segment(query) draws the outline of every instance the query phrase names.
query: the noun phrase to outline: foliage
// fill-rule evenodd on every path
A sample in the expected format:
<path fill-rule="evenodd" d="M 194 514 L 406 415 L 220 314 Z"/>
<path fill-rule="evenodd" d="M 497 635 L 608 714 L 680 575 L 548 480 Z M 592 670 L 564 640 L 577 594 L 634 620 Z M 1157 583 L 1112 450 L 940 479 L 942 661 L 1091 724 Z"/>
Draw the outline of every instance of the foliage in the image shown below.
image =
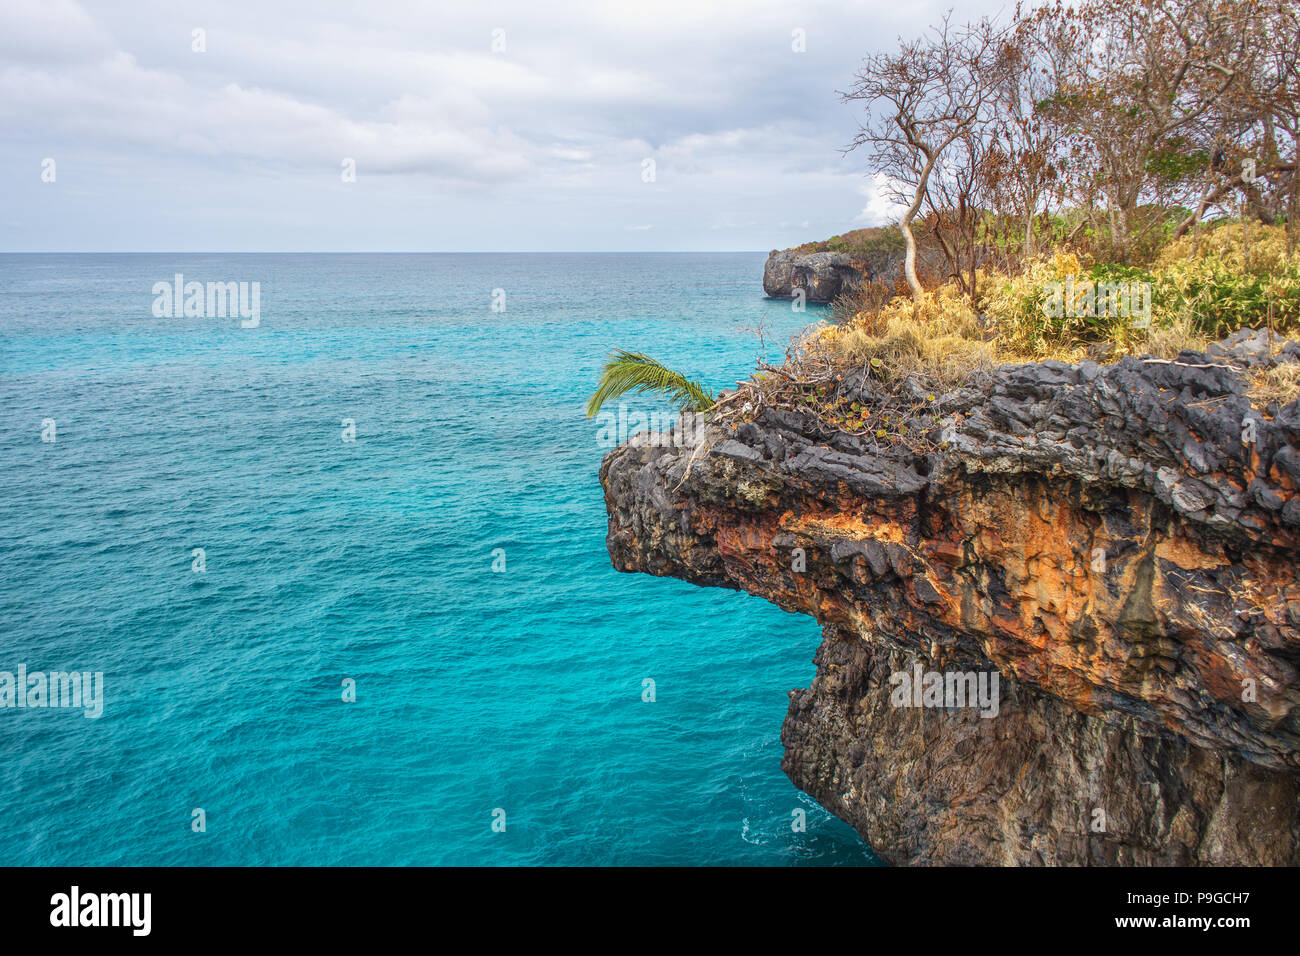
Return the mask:
<path fill-rule="evenodd" d="M 1215 339 L 1244 326 L 1269 327 L 1282 333 L 1300 329 L 1300 250 L 1289 249 L 1285 227 L 1238 224 L 1224 225 L 1207 233 L 1186 235 L 1166 248 L 1155 265 L 1155 295 L 1159 313 L 1168 318 L 1185 313 L 1201 331 Z"/>
<path fill-rule="evenodd" d="M 910 254 L 902 277 L 884 269 L 834 302 L 834 326 L 820 326 L 792 349 L 784 363 L 720 402 L 718 416 L 732 423 L 762 407 L 807 408 L 829 426 L 891 443 L 938 411 L 918 394 L 971 379 L 998 363 L 1143 355 L 1168 361 L 1243 327 L 1300 333 L 1300 8 L 1290 0 L 1048 0 L 999 18 L 958 25 L 947 15 L 921 37 L 867 58 L 844 98 L 867 111 L 847 152 L 861 148 L 900 211 L 898 223 L 881 231 L 857 230 L 800 249 L 900 258 L 900 241 Z M 1257 373 L 1252 398 L 1279 402 L 1300 392 L 1300 363 Z"/>
<path fill-rule="evenodd" d="M 1014 353 L 1041 356 L 1091 343 L 1109 342 L 1121 353 L 1142 350 L 1156 333 L 1176 332 L 1181 338 L 1200 337 L 1212 341 L 1242 327 L 1268 327 L 1284 333 L 1300 329 L 1300 255 L 1289 251 L 1284 227 L 1231 224 L 1198 235 L 1188 235 L 1168 245 L 1149 268 L 1104 263 L 1086 264 L 1076 253 L 1060 251 L 1026 261 L 1018 276 L 987 276 L 987 292 L 978 308 L 995 318 L 1003 345 Z M 1134 292 L 1143 283 L 1150 287 L 1150 316 L 1142 315 L 1135 296 L 1130 310 L 1076 308 L 1055 316 L 1048 307 L 1053 285 L 1072 287 L 1080 303 L 1087 303 L 1088 293 L 1109 284 L 1127 285 Z"/>
<path fill-rule="evenodd" d="M 900 295 L 878 309 L 860 312 L 840 325 L 821 328 L 809 347 L 838 365 L 872 367 L 883 380 L 920 372 L 945 385 L 993 363 L 1047 359 L 1076 360 L 1089 348 L 1108 355 L 1137 354 L 1173 357 L 1185 349 L 1197 349 L 1241 327 L 1268 328 L 1283 334 L 1300 331 L 1300 254 L 1289 251 L 1284 227 L 1231 224 L 1172 242 L 1149 268 L 1094 262 L 1065 247 L 1027 260 L 1015 275 L 982 271 L 978 280 L 986 291 L 972 308 L 957 282 L 949 282 L 915 299 Z M 1075 298 L 1071 308 L 1051 308 L 1054 293 L 1065 306 L 1071 293 Z M 1108 290 L 1122 289 L 1128 297 L 1105 298 Z"/>
<path fill-rule="evenodd" d="M 899 295 L 876 313 L 861 313 L 850 322 L 842 325 L 821 327 L 808 347 L 837 365 L 869 368 L 882 381 L 893 381 L 914 373 L 923 372 L 939 384 L 955 383 L 977 369 L 992 367 L 995 351 L 985 328 L 971 309 L 963 293 L 952 283 L 922 294 L 920 299 Z"/>
<path fill-rule="evenodd" d="M 959 25 L 946 15 L 918 39 L 900 39 L 897 51 L 870 55 L 843 99 L 867 107 L 850 149 L 864 148 L 874 176 L 883 177 L 900 209 L 900 230 L 910 245 L 915 223 L 941 247 L 951 277 L 977 300 L 979 267 L 1015 271 L 1019 257 L 1032 257 L 1063 242 L 1102 261 L 1146 264 L 1163 245 L 1212 217 L 1237 214 L 1263 224 L 1289 223 L 1292 247 L 1300 243 L 1300 9 L 1289 0 L 1053 0 L 1018 7 L 1008 15 Z M 919 276 L 908 276 L 914 294 L 920 294 Z"/>
<path fill-rule="evenodd" d="M 900 255 L 905 243 L 900 230 L 894 226 L 872 227 L 854 230 L 819 241 L 809 242 L 795 248 L 798 253 L 809 253 L 829 251 L 848 254 L 851 258 L 861 260 L 873 265 Z"/>
<path fill-rule="evenodd" d="M 629 392 L 660 393 L 681 410 L 705 411 L 715 403 L 711 393 L 701 385 L 644 354 L 617 349 L 604 366 L 598 387 L 589 400 L 586 411 L 588 417 L 594 416 L 607 401 Z"/>

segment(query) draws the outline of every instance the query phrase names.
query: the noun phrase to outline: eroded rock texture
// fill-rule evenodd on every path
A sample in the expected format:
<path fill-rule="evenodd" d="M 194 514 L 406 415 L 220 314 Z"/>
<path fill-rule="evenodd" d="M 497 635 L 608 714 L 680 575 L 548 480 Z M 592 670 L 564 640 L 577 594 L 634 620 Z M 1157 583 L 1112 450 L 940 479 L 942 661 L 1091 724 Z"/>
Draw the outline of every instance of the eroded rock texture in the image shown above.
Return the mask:
<path fill-rule="evenodd" d="M 1048 364 L 1004 367 L 972 386 L 928 401 L 920 389 L 912 434 L 928 428 L 939 447 L 921 456 L 901 445 L 827 430 L 810 414 L 770 408 L 734 429 L 706 423 L 683 448 L 641 435 L 608 455 L 600 470 L 610 516 L 608 546 L 615 567 L 747 591 L 820 620 L 825 630 L 812 687 L 794 693 L 783 731 L 788 776 L 862 834 L 885 861 L 905 863 L 1300 863 L 1300 458 L 1300 408 L 1252 409 L 1238 365 L 1262 361 L 1251 337 L 1241 336 L 1207 356 L 1186 352 L 1175 364 L 1126 358 L 1111 366 Z M 972 709 L 895 707 L 889 677 L 916 664 L 938 671 L 998 671 L 1002 695 L 997 717 L 982 718 Z M 872 381 L 848 376 L 840 391 L 870 403 Z"/>
<path fill-rule="evenodd" d="M 764 266 L 763 285 L 765 293 L 770 297 L 791 298 L 797 289 L 803 288 L 807 302 L 829 302 L 842 292 L 849 291 L 865 278 L 873 278 L 865 263 L 853 261 L 847 254 L 826 252 L 800 254 L 792 249 L 771 253 Z"/>

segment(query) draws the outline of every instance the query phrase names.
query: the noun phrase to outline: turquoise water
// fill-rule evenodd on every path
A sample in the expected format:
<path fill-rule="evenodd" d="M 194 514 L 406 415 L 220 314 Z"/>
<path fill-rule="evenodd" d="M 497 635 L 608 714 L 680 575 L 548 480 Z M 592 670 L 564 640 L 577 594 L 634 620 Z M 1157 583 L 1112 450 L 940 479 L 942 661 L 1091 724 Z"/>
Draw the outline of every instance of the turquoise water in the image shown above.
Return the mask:
<path fill-rule="evenodd" d="M 818 626 L 746 595 L 614 571 L 607 560 L 597 427 L 582 412 L 605 355 L 616 345 L 644 349 L 719 387 L 749 374 L 759 342 L 741 327 L 766 323 L 772 355 L 813 316 L 761 297 L 762 254 L 562 254 L 550 255 L 0 255 L 0 671 L 102 670 L 105 712 L 96 720 L 70 709 L 0 709 L 0 864 L 854 864 L 875 862 L 856 835 L 793 788 L 781 772 L 779 734 L 789 689 L 809 683 Z M 188 280 L 260 282 L 260 326 L 248 330 L 233 318 L 155 318 L 153 286 L 180 273 Z M 792 832 L 793 810 L 807 811 L 807 833 Z M 493 289 L 505 290 L 505 312 L 491 311 Z M 192 831 L 194 809 L 204 809 L 207 832 Z M 644 679 L 655 680 L 655 702 L 641 700 Z M 344 702 L 343 680 L 355 680 L 356 702 Z M 45 419 L 54 419 L 54 442 L 41 440 Z M 353 420 L 356 440 L 343 441 L 343 419 Z M 497 808 L 505 811 L 505 832 L 491 828 Z"/>

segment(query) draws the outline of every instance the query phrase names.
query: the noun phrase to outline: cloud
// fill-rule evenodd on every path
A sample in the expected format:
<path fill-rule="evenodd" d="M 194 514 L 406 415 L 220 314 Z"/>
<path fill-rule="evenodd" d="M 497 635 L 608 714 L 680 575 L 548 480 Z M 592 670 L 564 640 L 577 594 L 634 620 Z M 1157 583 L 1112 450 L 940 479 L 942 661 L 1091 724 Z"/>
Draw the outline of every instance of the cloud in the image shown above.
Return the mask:
<path fill-rule="evenodd" d="M 130 215 L 131 208 L 175 209 L 178 230 L 204 223 L 214 244 L 255 235 L 261 248 L 302 243 L 411 242 L 481 248 L 602 248 L 653 235 L 666 249 L 720 241 L 756 249 L 803 241 L 810 222 L 833 232 L 888 213 L 877 191 L 862 192 L 862 160 L 838 151 L 852 136 L 858 118 L 835 97 L 873 45 L 924 26 L 932 14 L 877 0 L 809 0 L 795 8 L 782 0 L 659 0 L 651 5 L 569 0 L 555 6 L 508 0 L 447 15 L 443 8 L 410 0 L 373 0 L 363 5 L 314 0 L 97 0 L 6 0 L 0 7 L 0 176 L 7 176 L 14 220 L 0 234 L 0 248 L 83 247 L 100 235 L 131 248 L 159 248 L 159 220 Z M 60 183 L 76 183 L 77 205 L 59 207 L 31 170 L 41 156 L 59 156 Z M 250 224 L 233 239 L 218 231 L 211 204 L 219 197 L 220 216 Z M 344 158 L 356 160 L 357 180 L 344 192 L 339 173 Z M 206 52 L 190 48 L 195 28 L 205 30 Z M 795 28 L 806 32 L 806 53 L 791 48 Z M 655 181 L 642 180 L 641 162 L 655 159 Z M 504 30 L 505 50 L 493 52 L 493 30 Z M 654 220 L 654 230 L 623 227 Z"/>
<path fill-rule="evenodd" d="M 71 0 L 44 0 L 40 3 L 29 0 L 6 0 L 0 19 L 0 57 L 7 63 L 25 63 L 32 65 L 62 66 L 111 51 L 110 37 L 93 19 L 87 11 Z"/>
<path fill-rule="evenodd" d="M 11 64 L 0 70 L 0 124 L 10 128 L 39 124 L 43 129 L 104 144 L 213 157 L 241 157 L 280 163 L 290 169 L 337 167 L 345 156 L 356 160 L 361 171 L 377 174 L 417 173 L 470 182 L 495 182 L 520 177 L 529 171 L 531 145 L 491 121 L 491 113 L 471 98 L 402 96 L 361 118 L 289 93 L 231 83 L 207 89 L 184 76 L 141 66 L 129 52 L 102 50 L 87 61 L 38 66 Z"/>
<path fill-rule="evenodd" d="M 898 201 L 895 190 L 899 188 L 890 178 L 880 173 L 875 173 L 867 183 L 859 185 L 859 191 L 867 200 L 866 204 L 853 220 L 854 224 L 865 226 L 879 226 L 898 219 L 905 210 L 906 206 Z"/>

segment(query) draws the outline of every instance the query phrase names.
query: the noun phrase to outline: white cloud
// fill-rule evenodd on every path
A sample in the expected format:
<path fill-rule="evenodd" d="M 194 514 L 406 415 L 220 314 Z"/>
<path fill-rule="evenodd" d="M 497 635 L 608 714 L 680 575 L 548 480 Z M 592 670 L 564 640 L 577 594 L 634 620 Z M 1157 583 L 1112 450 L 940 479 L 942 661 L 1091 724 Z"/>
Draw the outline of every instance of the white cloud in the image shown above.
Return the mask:
<path fill-rule="evenodd" d="M 880 173 L 875 173 L 868 182 L 859 185 L 859 191 L 867 200 L 866 204 L 853 220 L 854 224 L 864 226 L 876 226 L 885 224 L 900 217 L 906 207 L 897 201 L 891 190 L 896 188 L 890 178 Z"/>
<path fill-rule="evenodd" d="M 796 7 L 780 0 L 659 0 L 651 5 L 574 0 L 543 6 L 521 0 L 499 0 L 489 11 L 464 6 L 451 18 L 444 7 L 411 0 L 370 0 L 364 6 L 316 0 L 97 0 L 6 0 L 0 7 L 0 171 L 14 216 L 0 234 L 0 248 L 89 248 L 107 240 L 130 248 L 158 248 L 164 223 L 131 209 L 173 210 L 180 228 L 212 230 L 185 242 L 190 249 L 255 235 L 258 249 L 319 242 L 314 247 L 519 248 L 605 248 L 652 233 L 662 249 L 720 242 L 757 249 L 803 241 L 810 221 L 833 231 L 889 215 L 877 190 L 862 188 L 863 163 L 837 151 L 852 135 L 857 117 L 835 97 L 873 45 L 923 26 L 933 13 L 875 0 L 810 0 Z M 60 157 L 60 182 L 78 189 L 76 208 L 50 205 L 54 194 L 29 172 L 48 154 Z M 211 205 L 245 226 L 233 239 L 219 231 Z M 338 169 L 345 156 L 357 160 L 357 182 L 343 192 Z M 790 50 L 790 31 L 807 30 L 807 53 Z M 654 183 L 642 182 L 640 162 L 649 156 L 658 164 Z M 193 28 L 206 29 L 207 52 L 190 50 Z M 492 53 L 491 30 L 506 29 L 507 51 Z M 622 226 L 652 219 L 655 229 Z"/>

